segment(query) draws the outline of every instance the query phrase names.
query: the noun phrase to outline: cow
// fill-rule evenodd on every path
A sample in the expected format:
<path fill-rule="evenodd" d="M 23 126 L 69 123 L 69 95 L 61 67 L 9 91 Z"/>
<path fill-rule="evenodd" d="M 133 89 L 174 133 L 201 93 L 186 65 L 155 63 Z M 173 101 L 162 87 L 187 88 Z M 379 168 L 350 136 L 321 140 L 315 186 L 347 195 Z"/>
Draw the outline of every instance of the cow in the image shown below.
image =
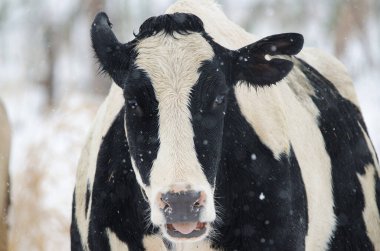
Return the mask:
<path fill-rule="evenodd" d="M 7 213 L 9 205 L 10 198 L 9 191 L 9 167 L 10 145 L 10 127 L 6 112 L 4 106 L 0 99 L 0 251 L 7 251 L 7 233 L 8 229 L 7 220 Z"/>
<path fill-rule="evenodd" d="M 108 16 L 102 12 L 96 16 L 91 28 L 92 44 L 102 70 L 112 78 L 114 83 L 100 108 L 79 161 L 72 209 L 71 250 L 255 250 L 380 250 L 380 221 L 379 212 L 380 194 L 379 163 L 362 116 L 352 82 L 344 66 L 335 58 L 317 49 L 303 48 L 303 36 L 296 33 L 283 33 L 258 39 L 230 21 L 214 1 L 180 0 L 172 5 L 165 14 L 147 19 L 141 26 L 134 39 L 127 43 L 120 43 L 114 34 Z"/>

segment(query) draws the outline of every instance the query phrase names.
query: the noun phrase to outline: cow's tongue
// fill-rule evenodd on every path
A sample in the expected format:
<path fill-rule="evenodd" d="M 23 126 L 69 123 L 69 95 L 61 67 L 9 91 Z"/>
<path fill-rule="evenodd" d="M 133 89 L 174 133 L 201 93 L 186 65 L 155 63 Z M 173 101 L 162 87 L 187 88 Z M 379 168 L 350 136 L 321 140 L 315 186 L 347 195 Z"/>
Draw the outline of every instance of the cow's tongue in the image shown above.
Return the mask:
<path fill-rule="evenodd" d="M 185 235 L 190 233 L 194 231 L 195 230 L 197 226 L 197 222 L 187 222 L 185 223 L 174 223 L 172 224 L 175 229 L 179 232 Z"/>

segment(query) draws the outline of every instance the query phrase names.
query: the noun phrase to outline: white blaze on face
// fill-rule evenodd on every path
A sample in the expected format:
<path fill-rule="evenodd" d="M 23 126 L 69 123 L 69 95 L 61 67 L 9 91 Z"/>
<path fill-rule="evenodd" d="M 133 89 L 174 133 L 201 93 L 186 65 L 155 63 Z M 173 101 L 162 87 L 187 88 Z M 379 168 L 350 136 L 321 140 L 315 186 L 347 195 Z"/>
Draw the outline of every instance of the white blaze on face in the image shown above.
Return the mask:
<path fill-rule="evenodd" d="M 175 34 L 174 37 L 160 33 L 152 37 L 142 40 L 137 46 L 138 55 L 136 61 L 137 67 L 145 71 L 150 79 L 153 86 L 158 103 L 159 115 L 159 132 L 160 146 L 150 174 L 150 187 L 147 191 L 151 207 L 151 221 L 156 224 L 163 224 L 164 220 L 156 202 L 158 194 L 168 192 L 171 186 L 178 184 L 189 186 L 194 190 L 205 191 L 207 198 L 204 212 L 201 216 L 202 221 L 212 221 L 215 217 L 215 211 L 213 201 L 213 193 L 197 157 L 193 139 L 194 135 L 191 119 L 191 113 L 189 108 L 192 88 L 197 82 L 199 75 L 198 70 L 204 61 L 211 60 L 214 56 L 213 49 L 200 34 L 194 33 L 185 35 Z"/>

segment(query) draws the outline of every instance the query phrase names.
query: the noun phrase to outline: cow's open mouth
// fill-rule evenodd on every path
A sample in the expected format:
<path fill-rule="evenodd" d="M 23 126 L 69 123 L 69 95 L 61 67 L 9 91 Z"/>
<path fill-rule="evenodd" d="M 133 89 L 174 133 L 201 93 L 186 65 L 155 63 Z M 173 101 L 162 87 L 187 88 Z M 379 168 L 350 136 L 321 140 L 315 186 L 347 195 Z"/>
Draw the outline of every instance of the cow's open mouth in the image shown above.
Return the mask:
<path fill-rule="evenodd" d="M 178 223 L 166 224 L 166 228 L 167 232 L 171 237 L 176 238 L 182 238 L 180 239 L 187 238 L 185 239 L 195 238 L 199 237 L 206 233 L 207 227 L 207 223 L 201 222 L 180 222 Z"/>

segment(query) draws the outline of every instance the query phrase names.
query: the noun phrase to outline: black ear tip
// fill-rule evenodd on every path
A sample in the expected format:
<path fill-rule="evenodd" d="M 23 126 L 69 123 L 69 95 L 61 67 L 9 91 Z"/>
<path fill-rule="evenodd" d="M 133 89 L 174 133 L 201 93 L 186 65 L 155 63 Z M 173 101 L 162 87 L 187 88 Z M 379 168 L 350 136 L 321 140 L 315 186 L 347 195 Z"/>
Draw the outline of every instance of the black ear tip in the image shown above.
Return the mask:
<path fill-rule="evenodd" d="M 304 42 L 304 38 L 302 34 L 296 33 L 294 34 L 297 41 L 299 41 L 299 43 L 303 44 Z"/>
<path fill-rule="evenodd" d="M 302 34 L 296 33 L 291 33 L 291 37 L 290 39 L 291 43 L 292 43 L 298 47 L 299 47 L 301 51 L 302 48 L 304 43 L 304 38 Z"/>
<path fill-rule="evenodd" d="M 283 39 L 285 39 L 288 48 L 286 49 L 288 50 L 284 50 L 283 53 L 289 55 L 295 55 L 299 53 L 302 49 L 304 44 L 304 38 L 302 34 L 296 33 L 285 33 L 281 35 L 283 35 Z"/>
<path fill-rule="evenodd" d="M 99 12 L 96 16 L 93 22 L 93 25 L 91 25 L 95 28 L 96 26 L 103 27 L 112 28 L 112 24 L 109 19 L 107 14 L 104 12 Z"/>

